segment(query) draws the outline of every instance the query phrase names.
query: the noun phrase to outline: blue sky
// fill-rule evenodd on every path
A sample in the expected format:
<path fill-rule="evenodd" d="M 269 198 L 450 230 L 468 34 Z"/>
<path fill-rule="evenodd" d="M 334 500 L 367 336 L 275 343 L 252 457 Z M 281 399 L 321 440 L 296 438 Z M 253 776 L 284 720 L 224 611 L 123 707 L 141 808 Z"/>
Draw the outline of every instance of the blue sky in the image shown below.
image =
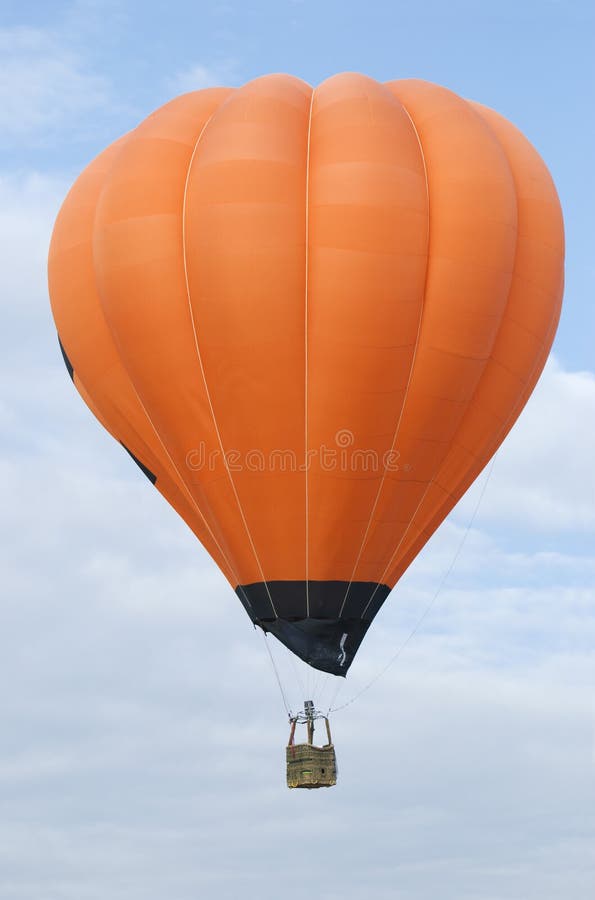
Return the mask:
<path fill-rule="evenodd" d="M 13 145 L 3 157 L 12 165 L 28 164 L 61 171 L 78 171 L 94 154 L 175 93 L 177 88 L 214 82 L 238 84 L 270 71 L 288 71 L 314 84 L 341 70 L 357 70 L 381 80 L 412 76 L 432 80 L 494 108 L 517 124 L 539 149 L 555 177 L 565 213 L 568 243 L 568 277 L 567 300 L 555 347 L 561 359 L 586 368 L 591 367 L 595 312 L 588 295 L 594 272 L 590 251 L 591 212 L 595 203 L 594 179 L 589 175 L 589 161 L 595 157 L 595 129 L 591 109 L 595 84 L 593 53 L 594 11 L 591 3 L 558 0 L 483 2 L 429 0 L 422 4 L 296 0 L 273 2 L 127 2 L 92 0 L 77 2 L 25 3 L 5 0 L 0 17 L 2 28 L 40 30 L 75 58 L 77 71 L 87 79 L 89 92 L 106 92 L 104 108 L 80 105 L 75 120 L 62 118 L 51 136 L 38 134 L 41 143 Z"/>
<path fill-rule="evenodd" d="M 0 13 L 0 565 L 4 581 L 0 611 L 0 808 L 0 900 L 154 900 L 204 897 L 297 900 L 304 892 L 296 874 L 309 864 L 320 900 L 463 900 L 590 900 L 594 881 L 595 643 L 595 414 L 593 208 L 594 10 L 588 2 L 427 2 L 423 4 L 311 2 L 27 2 L 4 0 Z M 269 71 L 286 71 L 315 83 L 340 70 L 358 70 L 382 80 L 414 76 L 438 82 L 504 113 L 529 136 L 550 167 L 562 200 L 567 232 L 567 291 L 554 352 L 534 396 L 502 449 L 461 552 L 422 628 L 384 679 L 334 719 L 341 780 L 335 791 L 299 797 L 283 788 L 284 716 L 267 655 L 231 591 L 191 535 L 87 412 L 71 385 L 58 355 L 45 282 L 47 247 L 56 211 L 75 176 L 96 153 L 177 92 L 216 84 L 238 84 Z M 447 572 L 476 507 L 485 474 L 412 566 L 376 621 L 338 699 L 343 703 L 360 690 L 401 644 Z M 304 698 L 287 657 L 275 649 L 294 706 Z"/>

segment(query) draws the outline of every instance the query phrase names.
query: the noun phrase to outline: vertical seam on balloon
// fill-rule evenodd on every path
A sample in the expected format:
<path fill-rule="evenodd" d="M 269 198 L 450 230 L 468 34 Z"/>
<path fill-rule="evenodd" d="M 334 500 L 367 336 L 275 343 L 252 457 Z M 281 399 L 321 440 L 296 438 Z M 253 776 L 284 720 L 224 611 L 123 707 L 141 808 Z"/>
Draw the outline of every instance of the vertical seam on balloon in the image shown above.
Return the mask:
<path fill-rule="evenodd" d="M 417 331 L 406 388 L 388 457 L 391 460 L 397 440 L 408 398 L 419 347 L 425 303 L 430 259 L 430 201 L 428 175 L 426 161 L 420 136 L 413 120 L 405 106 L 399 101 L 410 122 L 416 137 L 420 150 L 424 172 L 427 208 L 427 227 L 426 266 Z M 339 613 L 339 618 L 342 616 L 351 587 L 367 542 L 374 515 L 378 506 L 388 471 L 388 460 L 385 464 L 381 479 L 351 576 Z M 371 597 L 361 614 L 362 618 L 372 599 Z M 377 589 L 375 588 L 372 597 Z"/>
<path fill-rule="evenodd" d="M 196 510 L 206 529 L 215 544 L 233 577 L 239 581 L 235 568 L 230 562 L 214 534 L 210 526 L 187 485 L 155 426 L 151 417 L 143 402 L 128 368 L 123 364 L 132 389 L 147 420 L 179 481 L 182 490 L 187 494 L 192 507 Z M 93 273 L 96 290 L 99 298 L 101 310 L 107 328 L 115 347 L 119 348 L 118 342 L 112 328 L 101 299 L 101 291 L 99 287 L 93 256 Z"/>
<path fill-rule="evenodd" d="M 494 338 L 492 349 L 487 357 L 482 371 L 465 411 L 466 416 L 471 407 L 484 376 L 489 361 L 492 357 L 493 349 L 505 319 L 514 281 L 514 271 L 518 247 L 518 195 L 516 187 L 516 182 L 508 156 L 497 137 L 484 119 L 471 106 L 468 101 L 464 101 L 472 109 L 475 116 L 481 119 L 492 137 L 498 145 L 504 157 L 511 176 L 517 212 L 517 238 L 513 257 L 511 279 L 506 300 L 503 309 L 498 330 Z M 383 572 L 380 583 L 387 576 L 400 549 L 431 487 L 435 483 L 445 458 L 438 461 L 438 463 L 397 546 Z M 369 607 L 376 592 L 376 588 L 361 616 L 363 616 Z M 511 420 L 512 414 L 508 415 L 506 423 Z M 537 361 L 532 370 L 532 374 L 537 366 Z M 530 375 L 525 383 L 529 383 Z M 504 427 L 498 433 L 502 434 Z M 419 534 L 423 533 L 423 528 Z"/>
<path fill-rule="evenodd" d="M 131 378 L 130 380 L 131 386 L 148 421 L 170 463 L 177 475 L 183 488 L 186 492 L 190 500 L 192 505 L 198 513 L 233 577 L 237 580 L 239 585 L 239 579 L 234 567 L 230 562 L 211 529 L 205 517 L 178 469 L 158 432 Z"/>
<path fill-rule="evenodd" d="M 555 333 L 559 308 L 556 308 L 553 314 L 544 339 L 541 343 L 540 352 L 537 357 L 529 374 L 523 383 L 523 391 L 527 388 L 540 364 L 540 360 L 541 352 L 548 343 Z M 501 443 L 507 435 L 507 429 L 515 414 L 516 407 L 506 418 L 500 429 L 497 436 L 492 443 L 492 447 L 495 443 L 495 448 L 492 455 L 496 453 Z M 383 574 L 383 579 L 388 573 L 392 565 L 398 549 L 397 548 Z M 524 407 L 524 404 L 516 415 L 516 419 L 520 415 Z M 491 456 L 488 456 L 483 467 L 489 462 Z M 547 361 L 547 356 L 541 365 L 544 366 Z M 372 600 L 377 588 L 376 588 L 369 602 Z M 476 477 L 480 475 L 482 470 L 480 470 Z M 522 390 L 518 396 L 522 396 Z M 419 534 L 423 534 L 424 529 Z M 502 439 L 499 438 L 503 435 Z M 472 483 L 467 487 L 470 487 Z"/>
<path fill-rule="evenodd" d="M 257 565 L 269 599 L 274 616 L 278 619 L 278 614 L 269 589 L 262 567 L 240 500 L 230 469 L 217 422 L 210 392 L 208 386 L 203 362 L 199 346 L 197 329 L 191 301 L 187 264 L 186 243 L 186 219 L 187 195 L 192 165 L 202 138 L 214 114 L 214 112 L 205 123 L 198 136 L 191 155 L 187 170 L 184 188 L 182 214 L 182 243 L 184 274 L 189 311 L 197 356 L 209 407 L 224 464 L 247 536 Z"/>
<path fill-rule="evenodd" d="M 474 104 L 470 103 L 469 101 L 465 101 L 473 111 L 475 115 L 479 117 L 489 132 L 500 148 L 505 158 L 510 171 L 514 187 L 515 197 L 518 212 L 518 195 L 516 181 L 513 168 L 510 162 L 510 158 L 498 137 L 488 122 Z M 554 310 L 551 323 L 548 327 L 545 337 L 541 343 L 541 351 L 547 343 L 553 326 L 555 333 L 556 318 L 559 313 L 559 308 Z M 513 265 L 513 274 L 506 304 L 504 308 L 498 332 L 495 339 L 494 344 L 496 343 L 498 335 L 506 318 L 506 314 L 514 281 L 514 262 Z M 470 400 L 467 408 L 467 412 L 471 409 L 476 395 L 485 374 L 485 369 L 475 388 L 473 395 Z M 514 414 L 514 411 L 505 419 L 496 439 L 496 443 L 500 440 L 500 435 L 506 431 L 507 426 Z M 539 355 L 530 373 L 523 385 L 523 390 L 529 384 L 539 363 Z M 392 565 L 394 560 L 394 554 L 390 561 L 388 568 L 385 572 L 385 575 Z M 517 234 L 517 242 L 515 248 L 515 262 L 518 249 L 518 232 Z M 492 359 L 493 347 L 486 361 L 486 368 L 488 360 Z M 435 478 L 439 471 L 439 469 L 433 474 L 432 483 L 435 483 Z M 522 407 L 518 414 L 522 412 Z M 497 443 L 496 448 L 500 445 Z M 477 459 L 476 455 L 472 455 Z M 507 436 L 505 432 L 504 437 Z M 489 459 L 488 457 L 486 464 Z M 518 226 L 518 217 L 517 224 Z"/>
<path fill-rule="evenodd" d="M 304 400 L 304 459 L 305 481 L 305 576 L 306 618 L 310 613 L 309 590 L 309 454 L 309 421 L 308 406 L 309 384 L 309 349 L 308 345 L 309 337 L 308 328 L 309 306 L 308 281 L 309 267 L 309 192 L 310 170 L 310 149 L 312 116 L 315 88 L 313 88 L 310 103 L 307 133 L 305 187 L 305 302 L 304 325 L 304 361 L 305 377 Z"/>
<path fill-rule="evenodd" d="M 204 515 L 186 484 L 180 472 L 157 430 L 149 413 L 141 397 L 127 368 L 124 366 L 131 387 L 148 422 L 167 458 L 178 478 L 182 488 L 186 493 L 192 506 L 196 511 L 202 520 L 208 532 L 224 560 L 229 570 L 234 578 L 239 581 L 237 574 L 233 566 L 230 562 L 210 527 Z M 108 319 L 103 310 L 103 304 L 101 304 L 104 317 L 109 332 L 116 347 L 118 347 Z M 98 295 L 102 296 L 97 285 Z"/>

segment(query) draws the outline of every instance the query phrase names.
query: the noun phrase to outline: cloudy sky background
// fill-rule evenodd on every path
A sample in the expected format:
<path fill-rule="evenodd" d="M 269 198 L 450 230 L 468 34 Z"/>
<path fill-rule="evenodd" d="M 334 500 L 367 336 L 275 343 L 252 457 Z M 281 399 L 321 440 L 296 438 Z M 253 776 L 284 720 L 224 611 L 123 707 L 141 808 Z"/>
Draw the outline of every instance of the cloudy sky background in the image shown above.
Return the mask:
<path fill-rule="evenodd" d="M 6 900 L 194 900 L 201 897 L 298 900 L 306 889 L 322 900 L 529 900 L 591 900 L 595 884 L 595 404 L 592 224 L 594 136 L 593 10 L 589 2 L 426 2 L 418 8 L 400 3 L 300 2 L 23 2 L 3 1 L 0 13 L 0 566 L 0 898 Z M 380 78 L 425 77 L 496 108 L 522 128 L 544 156 L 558 185 L 566 218 L 568 245 L 565 309 L 554 351 L 537 391 L 500 453 L 461 552 L 421 629 L 380 682 L 332 718 L 341 782 L 333 791 L 289 792 L 284 785 L 285 714 L 265 647 L 224 580 L 181 522 L 86 410 L 67 377 L 58 351 L 47 298 L 45 262 L 52 222 L 71 180 L 97 152 L 176 92 L 218 83 L 239 83 L 268 71 L 285 70 L 314 82 L 348 68 Z M 477 507 L 485 473 L 406 575 L 377 619 L 336 701 L 344 704 L 373 678 L 405 639 L 443 581 Z M 302 666 L 297 676 L 283 648 L 271 645 L 294 708 L 314 685 Z M 335 688 L 319 678 L 318 693 L 323 703 Z"/>

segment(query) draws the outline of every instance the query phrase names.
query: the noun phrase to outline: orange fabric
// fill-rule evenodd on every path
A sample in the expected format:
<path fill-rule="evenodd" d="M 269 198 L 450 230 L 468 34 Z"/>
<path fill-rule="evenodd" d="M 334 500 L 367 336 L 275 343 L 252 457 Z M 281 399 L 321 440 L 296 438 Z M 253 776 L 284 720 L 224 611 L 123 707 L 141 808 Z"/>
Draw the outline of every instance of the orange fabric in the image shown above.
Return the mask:
<path fill-rule="evenodd" d="M 563 273 L 563 224 L 555 188 L 539 155 L 515 128 L 498 115 L 437 86 L 412 79 L 383 85 L 358 74 L 341 74 L 314 89 L 289 75 L 264 76 L 236 90 L 212 89 L 183 95 L 160 109 L 94 161 L 75 183 L 57 219 L 50 251 L 49 282 L 54 317 L 80 393 L 102 424 L 156 475 L 156 486 L 188 523 L 233 585 L 276 580 L 368 581 L 393 585 L 501 443 L 529 397 L 551 347 L 561 304 Z"/>

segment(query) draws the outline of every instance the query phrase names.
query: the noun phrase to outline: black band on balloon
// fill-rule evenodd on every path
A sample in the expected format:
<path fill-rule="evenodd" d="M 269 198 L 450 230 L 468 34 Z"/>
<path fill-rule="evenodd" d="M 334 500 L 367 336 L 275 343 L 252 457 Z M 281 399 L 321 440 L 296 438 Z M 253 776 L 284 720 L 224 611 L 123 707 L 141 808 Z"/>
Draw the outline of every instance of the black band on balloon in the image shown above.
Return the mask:
<path fill-rule="evenodd" d="M 371 623 L 390 591 L 389 586 L 372 582 L 308 581 L 308 599 L 306 599 L 306 581 L 270 581 L 237 586 L 236 592 L 253 622 L 272 634 L 293 652 L 313 667 L 337 675 L 345 675 Z"/>
<path fill-rule="evenodd" d="M 69 375 L 72 380 L 74 380 L 74 370 L 72 365 L 70 361 L 62 344 L 60 337 L 58 336 L 59 345 L 63 359 Z"/>
<path fill-rule="evenodd" d="M 143 473 L 154 486 L 158 477 L 149 469 L 130 451 L 126 445 L 120 442 L 121 445 L 126 451 Z"/>

